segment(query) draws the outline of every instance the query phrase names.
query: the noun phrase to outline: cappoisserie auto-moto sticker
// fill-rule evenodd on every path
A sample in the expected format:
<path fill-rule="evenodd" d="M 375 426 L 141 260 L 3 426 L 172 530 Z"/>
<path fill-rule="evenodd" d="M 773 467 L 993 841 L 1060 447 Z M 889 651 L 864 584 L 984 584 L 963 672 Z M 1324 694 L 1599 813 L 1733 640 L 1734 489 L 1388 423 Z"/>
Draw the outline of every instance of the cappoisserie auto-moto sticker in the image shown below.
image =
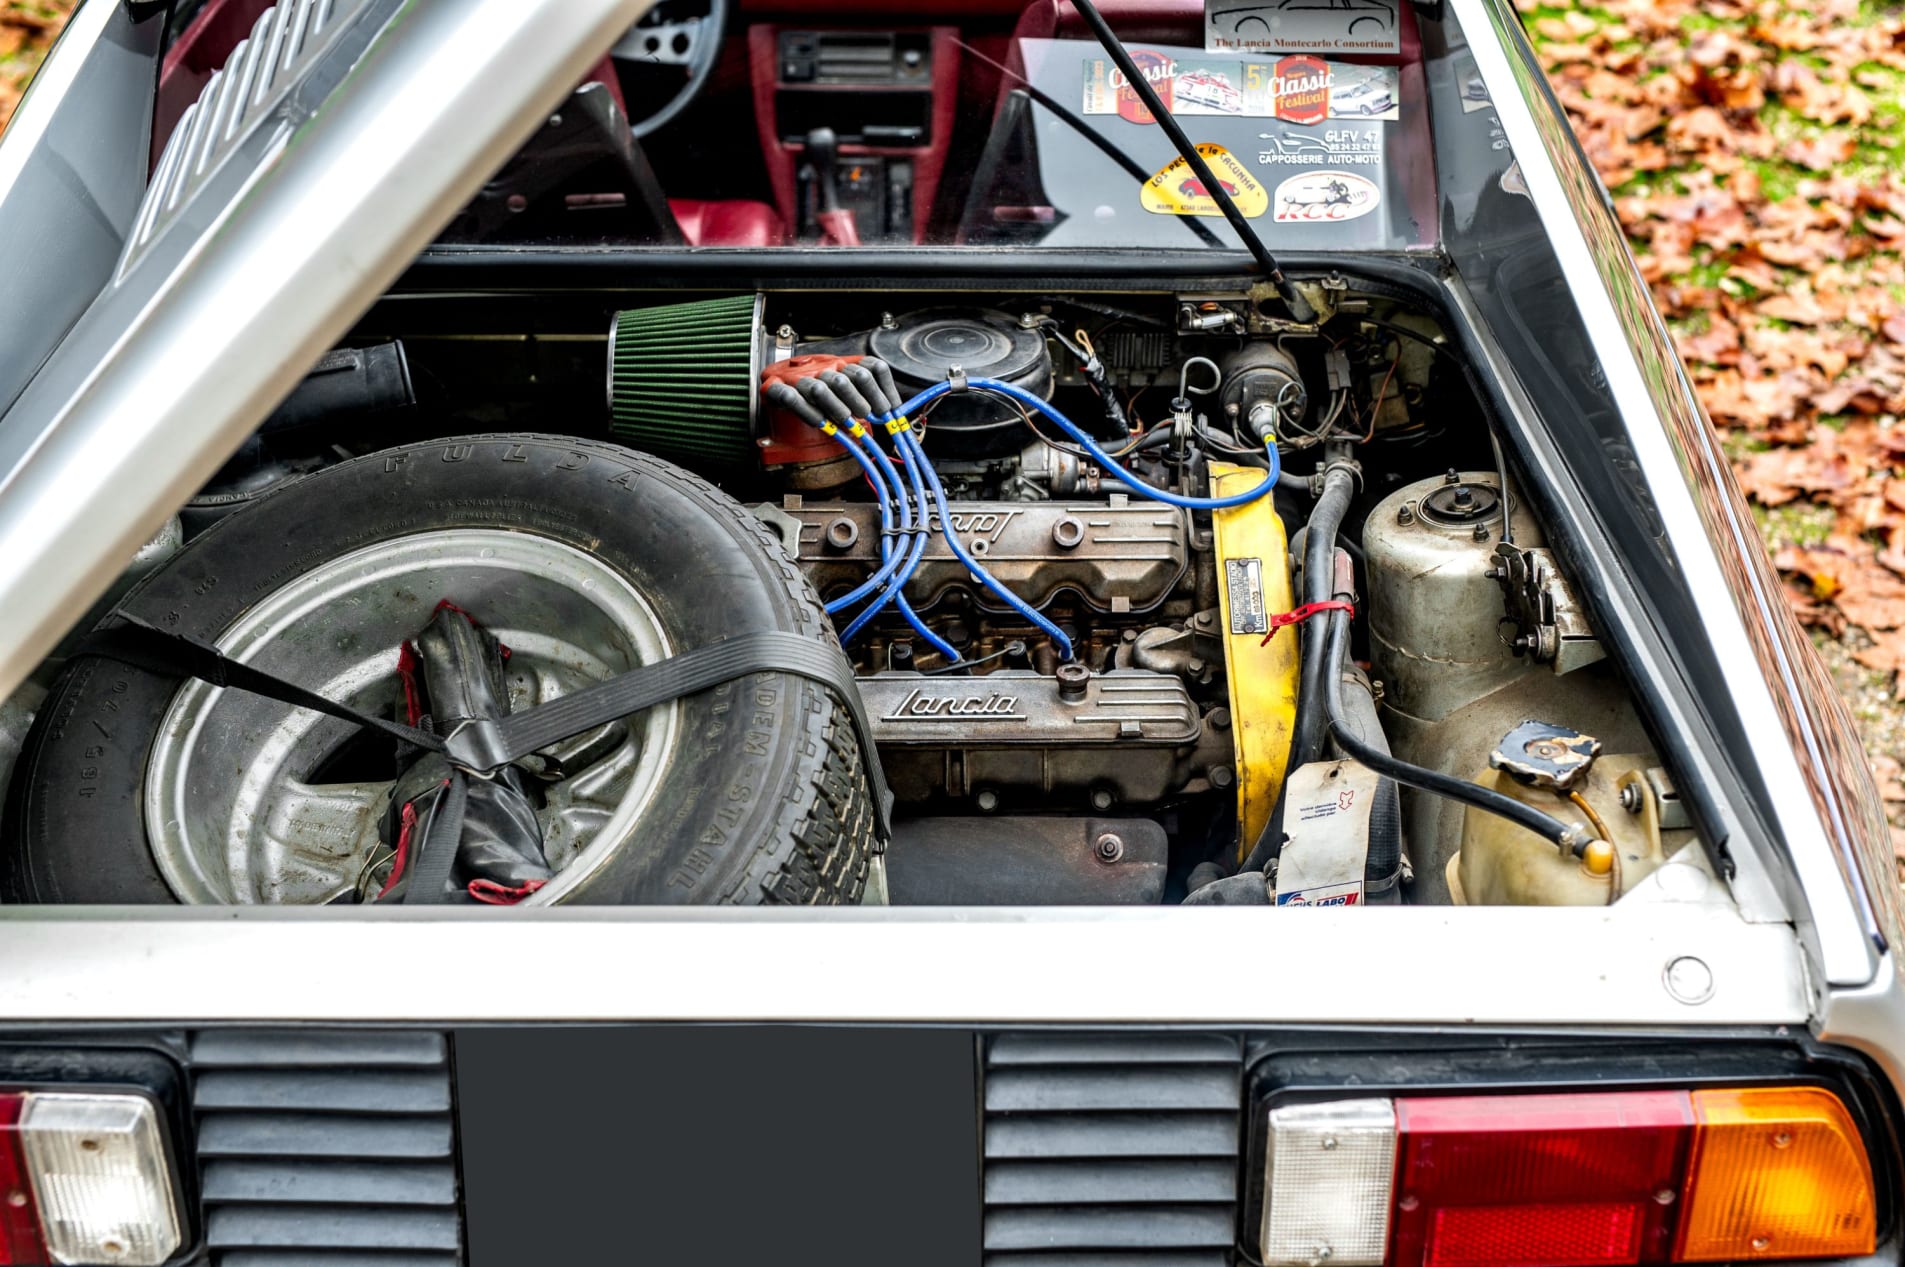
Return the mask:
<path fill-rule="evenodd" d="M 1331 224 L 1356 219 L 1376 209 L 1381 199 L 1380 187 L 1363 176 L 1348 171 L 1322 170 L 1291 176 L 1278 185 L 1273 198 L 1274 221 L 1281 223 Z"/>
<path fill-rule="evenodd" d="M 1146 182 L 1141 191 L 1141 202 L 1145 210 L 1155 213 L 1188 216 L 1218 216 L 1222 214 L 1215 199 L 1183 158 L 1175 159 Z M 1260 218 L 1269 207 L 1270 201 L 1264 186 L 1223 146 L 1201 142 L 1196 148 L 1241 213 L 1248 218 Z"/>
<path fill-rule="evenodd" d="M 1383 129 L 1373 126 L 1315 130 L 1296 128 L 1258 133 L 1260 145 L 1256 158 L 1258 165 L 1276 167 L 1380 167 L 1384 157 Z"/>
<path fill-rule="evenodd" d="M 1271 62 L 1178 58 L 1142 48 L 1132 52 L 1133 61 L 1167 107 L 1177 115 L 1276 119 L 1310 126 L 1334 119 L 1394 120 L 1399 116 L 1397 68 L 1332 63 L 1314 55 L 1291 55 Z M 1137 124 L 1155 121 L 1120 70 L 1106 59 L 1085 59 L 1082 110 L 1085 115 L 1118 115 Z"/>

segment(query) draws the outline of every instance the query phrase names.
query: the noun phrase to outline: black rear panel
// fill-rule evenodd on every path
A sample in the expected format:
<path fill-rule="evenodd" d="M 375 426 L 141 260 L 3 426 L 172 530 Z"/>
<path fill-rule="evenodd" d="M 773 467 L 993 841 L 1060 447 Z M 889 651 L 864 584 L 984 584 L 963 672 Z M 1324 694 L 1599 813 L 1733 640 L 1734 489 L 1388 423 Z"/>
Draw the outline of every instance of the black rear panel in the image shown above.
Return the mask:
<path fill-rule="evenodd" d="M 901 1249 L 908 1267 L 970 1267 L 979 1257 L 979 1175 L 974 1042 L 971 1031 L 781 1027 L 568 1027 L 460 1030 L 455 1040 L 467 1235 L 471 1267 L 578 1262 L 824 1262 L 833 1267 L 891 1267 Z"/>

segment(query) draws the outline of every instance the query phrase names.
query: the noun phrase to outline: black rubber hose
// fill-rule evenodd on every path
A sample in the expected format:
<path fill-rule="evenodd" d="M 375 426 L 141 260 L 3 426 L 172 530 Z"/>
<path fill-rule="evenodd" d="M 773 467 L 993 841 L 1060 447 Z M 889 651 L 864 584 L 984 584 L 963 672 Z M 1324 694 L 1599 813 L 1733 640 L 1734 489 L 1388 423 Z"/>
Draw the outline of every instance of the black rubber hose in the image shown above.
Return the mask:
<path fill-rule="evenodd" d="M 1326 471 L 1321 494 L 1306 525 L 1304 549 L 1304 604 L 1331 600 L 1334 590 L 1334 567 L 1337 538 L 1354 492 L 1355 477 L 1347 467 L 1335 466 Z M 1311 623 L 1303 632 L 1297 721 L 1287 770 L 1321 758 L 1327 729 L 1327 717 L 1319 705 L 1325 698 L 1326 652 L 1324 632 Z"/>
<path fill-rule="evenodd" d="M 1368 825 L 1365 873 L 1365 901 L 1394 900 L 1401 867 L 1401 818 L 1397 787 L 1394 780 L 1383 776 L 1377 784 Z M 1343 707 L 1337 719 L 1348 725 L 1363 743 L 1383 753 L 1393 755 L 1379 717 L 1376 701 L 1368 679 L 1345 658 L 1347 650 L 1333 639 L 1328 653 Z"/>
<path fill-rule="evenodd" d="M 1475 783 L 1402 761 L 1386 751 L 1363 742 L 1352 725 L 1343 701 L 1340 670 L 1327 674 L 1326 695 L 1331 734 L 1343 752 L 1370 769 L 1399 783 L 1497 815 L 1562 847 L 1587 838 L 1582 831 L 1523 802 Z M 1330 665 L 1340 665 L 1348 650 L 1349 614 L 1334 610 L 1321 617 L 1327 620 L 1326 651 Z"/>

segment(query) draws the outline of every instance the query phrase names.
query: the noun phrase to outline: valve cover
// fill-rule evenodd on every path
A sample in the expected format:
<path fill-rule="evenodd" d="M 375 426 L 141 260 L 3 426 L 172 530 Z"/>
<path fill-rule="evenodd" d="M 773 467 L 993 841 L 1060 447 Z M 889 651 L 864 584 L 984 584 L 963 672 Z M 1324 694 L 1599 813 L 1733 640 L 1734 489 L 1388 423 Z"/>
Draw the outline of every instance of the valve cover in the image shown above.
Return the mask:
<path fill-rule="evenodd" d="M 948 507 L 954 531 L 981 564 L 1004 584 L 1038 607 L 1068 588 L 1099 612 L 1142 613 L 1165 601 L 1185 577 L 1189 559 L 1188 512 L 1150 502 L 1133 503 L 1116 494 L 1107 502 L 952 502 Z M 871 503 L 806 503 L 790 497 L 783 511 L 800 522 L 798 561 L 823 599 L 858 585 L 878 566 L 880 529 L 877 509 Z M 927 608 L 955 587 L 973 590 L 980 607 L 996 612 L 1008 609 L 972 582 L 966 570 L 935 531 L 907 592 L 918 607 Z"/>

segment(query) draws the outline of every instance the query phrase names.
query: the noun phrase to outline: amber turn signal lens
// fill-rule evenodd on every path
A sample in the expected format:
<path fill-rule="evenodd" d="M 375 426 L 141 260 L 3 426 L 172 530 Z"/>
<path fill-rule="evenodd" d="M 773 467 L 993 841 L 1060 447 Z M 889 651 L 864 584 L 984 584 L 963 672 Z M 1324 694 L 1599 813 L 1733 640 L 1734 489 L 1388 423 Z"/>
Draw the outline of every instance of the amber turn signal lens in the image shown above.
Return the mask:
<path fill-rule="evenodd" d="M 1678 1248 L 1674 1256 L 1679 1261 L 1750 1260 L 1871 1254 L 1876 1244 L 1874 1177 L 1860 1134 L 1839 1098 L 1820 1088 L 1786 1087 L 1695 1091 L 1692 1096 L 1696 1126 Z"/>

